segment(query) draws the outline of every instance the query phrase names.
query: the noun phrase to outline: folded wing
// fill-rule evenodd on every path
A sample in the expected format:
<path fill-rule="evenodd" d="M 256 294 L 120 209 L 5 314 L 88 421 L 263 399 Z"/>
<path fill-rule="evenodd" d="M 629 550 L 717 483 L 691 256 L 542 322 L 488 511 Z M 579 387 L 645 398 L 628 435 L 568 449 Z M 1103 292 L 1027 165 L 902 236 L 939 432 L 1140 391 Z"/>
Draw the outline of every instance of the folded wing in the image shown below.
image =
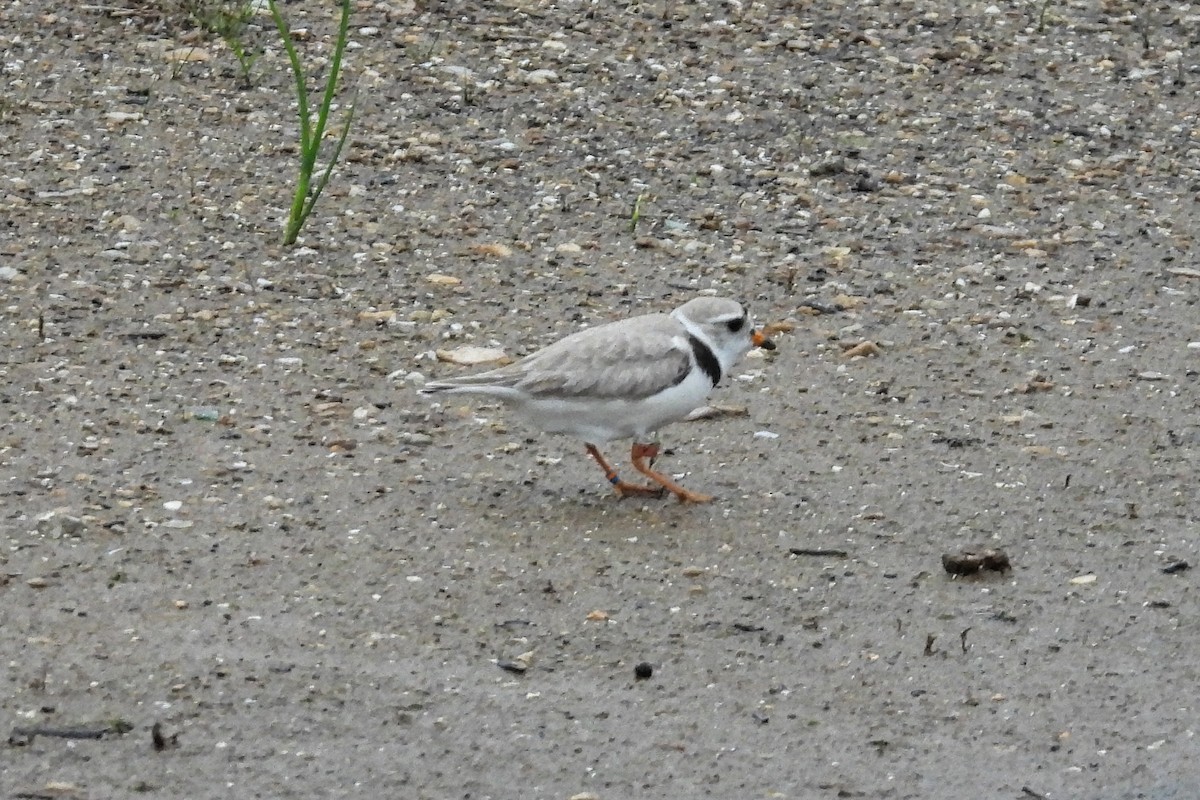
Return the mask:
<path fill-rule="evenodd" d="M 428 383 L 424 392 L 450 391 L 503 395 L 515 392 L 534 398 L 554 397 L 641 400 L 683 381 L 692 366 L 689 345 L 676 329 L 676 324 L 665 315 L 655 315 L 585 330 L 567 337 L 511 365 L 487 372 Z"/>

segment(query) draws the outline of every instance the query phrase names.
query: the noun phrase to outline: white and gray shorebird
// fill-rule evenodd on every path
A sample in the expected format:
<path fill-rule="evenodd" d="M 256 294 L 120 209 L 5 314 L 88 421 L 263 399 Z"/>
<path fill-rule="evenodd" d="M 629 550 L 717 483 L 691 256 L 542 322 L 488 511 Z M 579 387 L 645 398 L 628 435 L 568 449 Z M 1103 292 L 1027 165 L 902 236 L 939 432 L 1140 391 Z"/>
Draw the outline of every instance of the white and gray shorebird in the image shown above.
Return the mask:
<path fill-rule="evenodd" d="M 428 382 L 420 391 L 424 394 L 467 394 L 491 397 L 504 402 L 541 431 L 566 434 L 581 439 L 619 496 L 673 494 L 682 502 L 708 502 L 712 497 L 687 490 L 648 465 L 660 452 L 650 436 L 664 425 L 682 419 L 704 403 L 713 389 L 752 347 L 775 348 L 762 331 L 752 329 L 745 309 L 733 299 L 699 296 L 667 314 L 649 314 L 597 326 L 570 335 L 507 366 L 481 373 Z M 646 485 L 623 482 L 599 451 L 596 445 L 632 437 L 631 460 L 635 469 L 654 483 Z"/>

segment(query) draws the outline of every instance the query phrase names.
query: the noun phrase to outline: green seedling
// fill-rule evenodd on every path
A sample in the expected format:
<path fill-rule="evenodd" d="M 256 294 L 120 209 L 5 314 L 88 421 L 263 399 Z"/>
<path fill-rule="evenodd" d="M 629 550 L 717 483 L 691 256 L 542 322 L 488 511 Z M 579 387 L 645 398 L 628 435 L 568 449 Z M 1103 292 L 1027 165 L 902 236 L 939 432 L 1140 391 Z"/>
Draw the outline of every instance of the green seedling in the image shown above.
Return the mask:
<path fill-rule="evenodd" d="M 637 228 L 642 216 L 642 207 L 647 198 L 647 194 L 643 192 L 638 194 L 633 204 L 631 212 L 629 229 L 631 234 L 636 234 Z"/>
<path fill-rule="evenodd" d="M 260 54 L 247 45 L 246 34 L 254 13 L 252 5 L 244 0 L 190 0 L 183 5 L 187 14 L 200 29 L 223 40 L 237 60 L 243 85 L 248 88 L 251 84 L 252 69 Z"/>
<path fill-rule="evenodd" d="M 350 0 L 341 0 L 341 16 L 339 28 L 320 106 L 314 122 L 309 113 L 310 100 L 306 73 L 293 43 L 290 29 L 275 0 L 268 0 L 271 12 L 291 64 L 298 104 L 298 115 L 300 127 L 300 158 L 297 181 L 285 230 L 284 245 L 294 244 L 302 228 L 327 184 L 347 140 L 356 105 L 351 102 L 333 152 L 324 170 L 314 184 L 313 175 L 342 67 L 342 59 L 347 42 L 351 9 Z"/>

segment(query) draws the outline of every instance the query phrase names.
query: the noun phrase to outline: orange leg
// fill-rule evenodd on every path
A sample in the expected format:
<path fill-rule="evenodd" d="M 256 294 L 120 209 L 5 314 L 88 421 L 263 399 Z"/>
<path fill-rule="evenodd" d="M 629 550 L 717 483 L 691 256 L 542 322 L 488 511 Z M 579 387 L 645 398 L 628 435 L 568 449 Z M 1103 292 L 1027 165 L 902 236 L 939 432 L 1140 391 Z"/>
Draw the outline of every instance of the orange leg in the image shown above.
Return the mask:
<path fill-rule="evenodd" d="M 604 470 L 606 478 L 613 486 L 615 492 L 620 497 L 640 495 L 661 496 L 664 492 L 664 486 L 647 486 L 627 483 L 621 479 L 604 458 L 593 444 L 587 443 L 586 448 L 588 453 L 600 466 Z"/>
<path fill-rule="evenodd" d="M 687 502 L 702 503 L 711 501 L 714 497 L 693 492 L 682 487 L 672 481 L 666 476 L 652 469 L 645 463 L 647 458 L 653 460 L 659 453 L 658 444 L 640 444 L 635 442 L 631 449 L 631 458 L 634 468 L 644 475 L 675 495 L 680 502 Z"/>

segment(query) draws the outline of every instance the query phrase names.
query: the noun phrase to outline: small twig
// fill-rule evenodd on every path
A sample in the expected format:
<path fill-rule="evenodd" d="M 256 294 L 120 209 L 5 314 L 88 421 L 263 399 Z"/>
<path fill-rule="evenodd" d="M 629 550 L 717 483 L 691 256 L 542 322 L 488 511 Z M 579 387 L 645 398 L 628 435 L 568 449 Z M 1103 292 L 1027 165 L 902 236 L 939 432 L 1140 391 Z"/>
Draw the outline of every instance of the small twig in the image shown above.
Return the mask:
<path fill-rule="evenodd" d="M 103 727 L 97 728 L 57 728 L 36 726 L 14 728 L 8 740 L 9 745 L 20 746 L 31 744 L 36 736 L 42 736 L 81 740 L 86 739 L 98 740 L 109 734 L 123 735 L 131 731 L 134 726 L 126 720 L 116 719 Z"/>
<path fill-rule="evenodd" d="M 14 728 L 9 738 L 9 744 L 30 744 L 38 736 L 71 739 L 101 739 L 104 735 L 114 731 L 110 725 L 102 728 L 82 728 L 64 729 L 45 727 L 22 727 Z"/>
<path fill-rule="evenodd" d="M 117 334 L 119 338 L 131 340 L 137 340 L 141 339 L 154 340 L 165 338 L 167 334 L 162 331 L 144 330 L 142 331 L 134 331 Z"/>
<path fill-rule="evenodd" d="M 843 558 L 848 557 L 848 551 L 837 549 L 815 548 L 807 548 L 793 547 L 788 549 L 792 555 L 818 557 L 832 557 Z"/>

